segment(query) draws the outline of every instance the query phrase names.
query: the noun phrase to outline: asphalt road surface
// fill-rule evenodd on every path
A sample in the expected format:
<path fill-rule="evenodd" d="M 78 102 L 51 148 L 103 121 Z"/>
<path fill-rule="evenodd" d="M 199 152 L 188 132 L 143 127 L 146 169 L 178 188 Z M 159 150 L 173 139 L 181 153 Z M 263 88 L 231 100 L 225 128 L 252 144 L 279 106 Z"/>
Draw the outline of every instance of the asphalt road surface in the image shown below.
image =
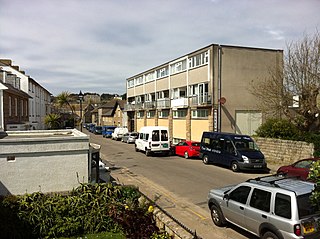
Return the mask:
<path fill-rule="evenodd" d="M 213 165 L 204 165 L 200 159 L 187 159 L 177 156 L 154 156 L 148 157 L 141 152 L 135 152 L 134 144 L 127 144 L 122 142 L 104 138 L 100 135 L 95 135 L 90 133 L 84 129 L 84 133 L 90 135 L 90 142 L 101 145 L 100 153 L 102 158 L 111 168 L 111 176 L 116 178 L 120 177 L 127 183 L 136 185 L 142 188 L 149 186 L 149 189 L 162 198 L 161 206 L 170 211 L 170 213 L 184 221 L 182 222 L 190 227 L 194 227 L 202 238 L 219 238 L 218 234 L 223 238 L 257 238 L 249 234 L 232 226 L 225 228 L 218 228 L 212 223 L 207 205 L 207 194 L 210 189 L 227 185 L 236 184 L 251 178 L 267 175 L 265 172 L 245 172 L 234 173 L 230 169 Z M 188 212 L 187 215 L 182 215 L 182 212 Z M 124 178 L 124 171 L 127 173 Z M 211 236 L 214 232 L 215 236 Z"/>

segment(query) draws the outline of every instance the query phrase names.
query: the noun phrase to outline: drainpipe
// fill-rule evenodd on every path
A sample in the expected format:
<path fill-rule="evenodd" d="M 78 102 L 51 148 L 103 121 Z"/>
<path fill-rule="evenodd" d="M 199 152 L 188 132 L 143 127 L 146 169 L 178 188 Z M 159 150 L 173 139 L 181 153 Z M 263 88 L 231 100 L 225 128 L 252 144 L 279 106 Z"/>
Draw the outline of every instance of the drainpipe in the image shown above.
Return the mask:
<path fill-rule="evenodd" d="M 219 44 L 218 49 L 218 132 L 221 132 L 221 104 L 220 100 L 222 96 L 221 95 L 221 84 L 222 62 L 222 48 Z"/>

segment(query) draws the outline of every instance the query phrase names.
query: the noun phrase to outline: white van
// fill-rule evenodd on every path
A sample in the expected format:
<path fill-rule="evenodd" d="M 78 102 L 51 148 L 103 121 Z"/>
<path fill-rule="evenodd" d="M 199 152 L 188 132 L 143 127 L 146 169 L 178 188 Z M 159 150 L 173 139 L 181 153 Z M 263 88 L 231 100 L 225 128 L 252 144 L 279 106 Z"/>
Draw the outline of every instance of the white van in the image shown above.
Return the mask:
<path fill-rule="evenodd" d="M 135 148 L 136 152 L 141 151 L 145 152 L 146 156 L 149 156 L 154 153 L 162 153 L 168 155 L 169 155 L 170 151 L 170 147 L 169 132 L 168 127 L 160 126 L 145 126 L 140 129 L 138 137 L 135 141 Z"/>
<path fill-rule="evenodd" d="M 124 134 L 128 133 L 128 129 L 125 127 L 118 127 L 116 128 L 115 128 L 113 133 L 111 134 L 111 138 L 114 140 L 121 140 Z"/>

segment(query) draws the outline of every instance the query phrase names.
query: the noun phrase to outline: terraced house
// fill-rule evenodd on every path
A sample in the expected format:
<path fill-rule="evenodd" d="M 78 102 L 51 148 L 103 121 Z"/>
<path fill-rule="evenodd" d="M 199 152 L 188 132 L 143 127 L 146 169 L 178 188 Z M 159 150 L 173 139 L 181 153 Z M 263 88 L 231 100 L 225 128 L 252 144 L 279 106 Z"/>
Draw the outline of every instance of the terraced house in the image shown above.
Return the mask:
<path fill-rule="evenodd" d="M 270 72 L 282 67 L 283 55 L 283 50 L 246 47 L 212 44 L 135 75 L 126 79 L 127 95 L 127 103 L 124 108 L 127 113 L 129 130 L 137 131 L 143 126 L 168 126 L 174 143 L 184 139 L 199 141 L 203 131 L 215 131 L 232 132 L 252 135 L 264 120 L 264 115 L 258 109 L 256 104 L 257 100 L 250 92 L 251 85 L 270 77 Z"/>

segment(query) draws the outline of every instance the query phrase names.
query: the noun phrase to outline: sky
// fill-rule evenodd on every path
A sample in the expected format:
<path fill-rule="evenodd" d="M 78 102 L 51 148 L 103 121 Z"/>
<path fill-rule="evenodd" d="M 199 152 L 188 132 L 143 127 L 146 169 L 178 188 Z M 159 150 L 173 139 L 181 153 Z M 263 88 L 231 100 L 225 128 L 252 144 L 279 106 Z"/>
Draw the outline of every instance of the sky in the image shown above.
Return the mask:
<path fill-rule="evenodd" d="M 306 34 L 312 35 L 319 29 L 320 21 L 320 0 L 0 0 L 0 59 L 10 59 L 32 78 L 54 95 L 67 91 L 71 93 L 87 92 L 96 93 L 124 94 L 126 90 L 126 79 L 147 70 L 211 44 L 231 45 L 285 50 L 288 43 L 298 41 Z"/>

